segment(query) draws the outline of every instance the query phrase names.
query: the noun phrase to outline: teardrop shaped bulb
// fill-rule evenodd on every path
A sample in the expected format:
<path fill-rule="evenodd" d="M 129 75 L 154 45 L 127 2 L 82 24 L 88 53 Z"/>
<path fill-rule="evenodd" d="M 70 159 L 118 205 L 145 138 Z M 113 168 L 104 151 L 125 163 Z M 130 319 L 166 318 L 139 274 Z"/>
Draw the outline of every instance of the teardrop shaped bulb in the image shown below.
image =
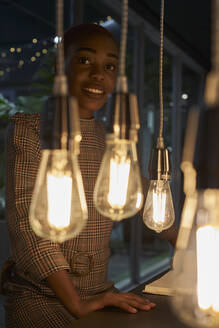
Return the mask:
<path fill-rule="evenodd" d="M 150 229 L 154 230 L 158 233 L 169 228 L 174 223 L 175 217 L 172 198 L 169 182 L 166 180 L 151 180 L 147 196 L 143 214 L 143 221 Z"/>
<path fill-rule="evenodd" d="M 141 208 L 143 201 L 143 196 L 140 172 L 137 160 L 136 147 L 135 143 L 128 140 L 115 139 L 108 136 L 106 151 L 103 158 L 94 191 L 94 203 L 98 211 L 103 215 L 112 219 L 112 220 L 119 221 L 125 218 L 135 215 Z"/>
<path fill-rule="evenodd" d="M 86 224 L 88 214 L 87 213 L 87 207 L 84 192 L 81 174 L 78 164 L 77 156 L 73 154 L 69 151 L 64 149 L 65 150 L 43 150 L 41 160 L 30 207 L 30 223 L 35 233 L 40 236 L 55 242 L 63 242 L 78 235 Z"/>

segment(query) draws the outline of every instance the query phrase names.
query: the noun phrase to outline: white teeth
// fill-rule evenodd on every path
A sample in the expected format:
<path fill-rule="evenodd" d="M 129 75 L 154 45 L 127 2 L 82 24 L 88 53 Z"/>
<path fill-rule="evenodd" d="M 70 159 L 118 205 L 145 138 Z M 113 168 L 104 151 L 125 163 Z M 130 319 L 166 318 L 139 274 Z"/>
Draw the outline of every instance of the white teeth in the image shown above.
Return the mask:
<path fill-rule="evenodd" d="M 103 94 L 103 91 L 98 89 L 89 88 L 85 88 L 83 89 L 91 93 L 99 94 Z"/>

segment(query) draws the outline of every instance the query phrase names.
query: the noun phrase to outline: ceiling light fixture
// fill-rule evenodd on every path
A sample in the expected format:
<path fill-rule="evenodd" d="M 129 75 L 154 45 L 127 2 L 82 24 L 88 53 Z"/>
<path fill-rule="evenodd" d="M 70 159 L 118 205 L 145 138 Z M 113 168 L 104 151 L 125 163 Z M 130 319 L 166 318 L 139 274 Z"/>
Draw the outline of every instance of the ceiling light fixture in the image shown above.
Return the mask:
<path fill-rule="evenodd" d="M 155 149 L 152 149 L 150 157 L 149 166 L 150 184 L 145 204 L 143 216 L 144 223 L 151 229 L 159 233 L 163 230 L 168 229 L 174 223 L 175 217 L 174 211 L 171 191 L 169 183 L 170 175 L 170 157 L 169 152 L 167 148 L 165 148 L 163 136 L 164 107 L 163 102 L 163 39 L 164 17 L 164 0 L 161 0 L 161 12 L 160 35 L 160 125 L 159 136 L 157 140 L 157 144 Z"/>
<path fill-rule="evenodd" d="M 205 99 L 207 106 L 200 114 L 199 125 L 198 129 L 198 114 L 195 119 L 190 114 L 188 124 L 190 131 L 187 135 L 185 142 L 185 148 L 183 161 L 181 166 L 184 173 L 184 188 L 186 195 L 176 247 L 176 251 L 175 256 L 182 265 L 174 267 L 175 279 L 174 277 L 175 292 L 171 302 L 173 308 L 182 321 L 193 327 L 203 327 L 214 328 L 219 327 L 219 285 L 218 281 L 219 273 L 218 255 L 219 243 L 219 132 L 219 36 L 219 0 L 212 1 L 212 21 L 213 25 L 212 34 L 212 71 L 208 74 L 205 92 Z M 197 129 L 196 148 L 191 143 L 191 137 Z M 196 155 L 194 167 L 192 161 L 195 152 Z"/>
<path fill-rule="evenodd" d="M 109 217 L 113 220 L 118 221 L 136 214 L 140 209 L 143 202 L 143 198 L 140 169 L 138 163 L 136 145 L 138 137 L 138 130 L 140 127 L 138 113 L 137 99 L 136 95 L 128 93 L 128 85 L 125 70 L 126 45 L 127 41 L 128 17 L 128 0 L 123 0 L 120 54 L 119 69 L 117 80 L 116 91 L 112 96 L 111 105 L 112 111 L 111 113 L 114 120 L 111 133 L 107 135 L 106 142 L 106 150 L 101 165 L 94 191 L 94 203 L 98 211 L 104 216 Z"/>
<path fill-rule="evenodd" d="M 78 162 L 78 156 L 80 149 L 80 144 L 81 138 L 77 102 L 75 98 L 68 96 L 68 90 L 67 79 L 64 69 L 64 55 L 63 42 L 60 42 L 63 36 L 63 0 L 57 0 L 57 34 L 59 38 L 58 46 L 57 67 L 57 73 L 54 80 L 53 95 L 49 100 L 43 114 L 41 134 L 42 148 L 42 157 L 39 168 L 30 208 L 30 224 L 37 235 L 55 242 L 63 242 L 79 234 L 82 229 L 86 224 L 88 215 L 86 202 L 81 174 Z"/>

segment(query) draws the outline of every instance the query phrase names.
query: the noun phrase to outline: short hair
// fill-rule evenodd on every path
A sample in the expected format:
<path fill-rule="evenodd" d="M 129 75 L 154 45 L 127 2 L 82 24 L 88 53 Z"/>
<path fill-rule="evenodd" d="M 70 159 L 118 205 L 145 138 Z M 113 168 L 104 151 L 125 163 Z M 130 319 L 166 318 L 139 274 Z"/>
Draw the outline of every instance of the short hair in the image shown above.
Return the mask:
<path fill-rule="evenodd" d="M 106 35 L 113 40 L 116 45 L 118 46 L 117 42 L 111 32 L 102 26 L 101 25 L 89 23 L 90 24 L 82 24 L 72 27 L 65 32 L 64 35 L 63 39 L 64 43 L 64 53 L 65 59 L 67 58 L 69 49 L 81 36 L 81 38 L 85 36 L 88 37 L 89 35 L 98 34 Z"/>

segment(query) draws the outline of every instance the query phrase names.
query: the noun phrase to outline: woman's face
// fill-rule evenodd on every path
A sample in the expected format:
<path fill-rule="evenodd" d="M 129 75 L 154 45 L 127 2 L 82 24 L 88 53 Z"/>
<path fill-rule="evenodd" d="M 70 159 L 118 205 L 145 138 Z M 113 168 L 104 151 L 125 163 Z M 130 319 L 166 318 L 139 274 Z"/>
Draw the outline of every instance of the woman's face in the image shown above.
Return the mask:
<path fill-rule="evenodd" d="M 102 107 L 107 100 L 108 94 L 112 93 L 115 86 L 118 64 L 118 48 L 115 42 L 106 34 L 100 33 L 96 34 L 93 34 L 86 37 L 84 36 L 75 42 L 70 54 L 71 58 L 67 70 L 70 95 L 74 96 L 77 98 L 79 106 L 79 112 L 80 118 L 92 118 L 94 112 Z"/>

